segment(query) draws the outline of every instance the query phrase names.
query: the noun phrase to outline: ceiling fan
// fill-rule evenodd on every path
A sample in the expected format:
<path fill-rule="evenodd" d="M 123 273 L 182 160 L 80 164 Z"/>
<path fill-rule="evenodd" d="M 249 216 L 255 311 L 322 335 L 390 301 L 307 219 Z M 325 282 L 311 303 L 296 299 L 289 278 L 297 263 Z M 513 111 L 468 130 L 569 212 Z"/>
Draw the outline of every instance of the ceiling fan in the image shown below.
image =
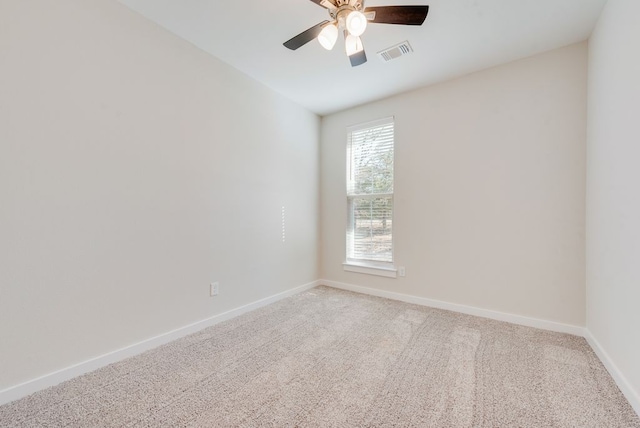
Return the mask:
<path fill-rule="evenodd" d="M 339 30 L 342 30 L 345 38 L 345 45 L 346 53 L 353 67 L 366 63 L 367 59 L 360 36 L 364 33 L 368 22 L 375 23 L 407 25 L 422 25 L 427 15 L 429 7 L 425 5 L 417 6 L 388 6 L 364 7 L 364 0 L 310 0 L 327 9 L 332 21 L 326 20 L 306 30 L 284 43 L 284 46 L 292 50 L 296 50 L 316 38 L 325 49 L 330 50 L 334 47 L 339 35 Z"/>

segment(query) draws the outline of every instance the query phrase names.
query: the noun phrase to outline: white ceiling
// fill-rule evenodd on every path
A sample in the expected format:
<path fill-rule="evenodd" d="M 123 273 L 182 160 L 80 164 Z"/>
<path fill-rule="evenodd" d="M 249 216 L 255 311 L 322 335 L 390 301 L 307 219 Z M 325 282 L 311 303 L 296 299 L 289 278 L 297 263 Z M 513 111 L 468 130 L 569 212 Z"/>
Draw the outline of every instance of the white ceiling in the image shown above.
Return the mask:
<path fill-rule="evenodd" d="M 423 26 L 407 26 L 370 24 L 362 37 L 368 58 L 367 64 L 352 69 L 339 41 L 333 51 L 326 51 L 315 40 L 296 51 L 291 51 L 282 45 L 286 40 L 329 17 L 325 9 L 308 0 L 119 0 L 124 4 L 301 105 L 321 115 L 327 114 L 384 97 L 585 40 L 589 37 L 599 14 L 606 0 L 367 0 L 366 6 L 429 4 L 429 14 Z M 414 49 L 414 53 L 386 63 L 379 59 L 375 53 L 407 39 Z"/>

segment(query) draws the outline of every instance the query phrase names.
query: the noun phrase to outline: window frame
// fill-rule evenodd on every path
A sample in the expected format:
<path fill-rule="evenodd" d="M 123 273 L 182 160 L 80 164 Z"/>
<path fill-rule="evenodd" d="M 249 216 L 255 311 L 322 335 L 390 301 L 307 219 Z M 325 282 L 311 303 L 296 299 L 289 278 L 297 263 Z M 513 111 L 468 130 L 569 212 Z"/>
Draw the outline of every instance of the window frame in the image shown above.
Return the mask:
<path fill-rule="evenodd" d="M 347 221 L 345 231 L 345 261 L 342 268 L 346 271 L 396 278 L 397 274 L 395 263 L 394 223 L 395 211 L 395 147 L 396 143 L 395 116 L 391 116 L 347 127 L 346 162 L 346 201 Z M 350 188 L 352 169 L 352 133 L 359 131 L 380 127 L 393 125 L 392 150 L 392 159 L 391 192 L 366 194 L 360 195 L 350 193 Z M 351 257 L 354 236 L 353 201 L 357 199 L 374 199 L 377 198 L 388 198 L 391 203 L 391 261 L 381 261 Z"/>

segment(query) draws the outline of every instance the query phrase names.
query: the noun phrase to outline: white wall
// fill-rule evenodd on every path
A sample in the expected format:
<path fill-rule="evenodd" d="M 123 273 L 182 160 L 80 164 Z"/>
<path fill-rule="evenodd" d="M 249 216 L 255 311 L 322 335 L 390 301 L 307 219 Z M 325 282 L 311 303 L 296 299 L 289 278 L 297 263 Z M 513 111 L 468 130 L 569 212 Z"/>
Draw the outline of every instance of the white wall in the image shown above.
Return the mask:
<path fill-rule="evenodd" d="M 636 0 L 609 0 L 590 39 L 589 56 L 589 97 L 587 166 L 587 328 L 616 367 L 628 387 L 627 396 L 640 413 L 640 143 L 640 3 Z"/>
<path fill-rule="evenodd" d="M 321 152 L 321 207 L 322 255 L 321 278 L 351 284 L 579 326 L 585 324 L 584 253 L 587 44 L 581 43 L 325 117 L 322 123 Z M 394 241 L 396 266 L 406 266 L 406 277 L 394 279 L 344 272 L 346 208 L 345 183 L 346 126 L 394 115 L 396 128 Z"/>
<path fill-rule="evenodd" d="M 318 155 L 319 118 L 111 0 L 0 1 L 0 390 L 7 387 L 317 279 Z M 221 281 L 220 297 L 209 298 L 209 281 Z M 281 242 L 281 206 L 286 206 L 286 243 Z"/>

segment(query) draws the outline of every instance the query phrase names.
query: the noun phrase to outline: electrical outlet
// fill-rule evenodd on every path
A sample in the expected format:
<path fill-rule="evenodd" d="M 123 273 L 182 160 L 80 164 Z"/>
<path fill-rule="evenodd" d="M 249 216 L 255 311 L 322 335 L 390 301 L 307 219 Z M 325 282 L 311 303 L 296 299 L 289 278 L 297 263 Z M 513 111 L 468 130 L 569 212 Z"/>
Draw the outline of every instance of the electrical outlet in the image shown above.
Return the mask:
<path fill-rule="evenodd" d="M 401 277 L 405 277 L 406 275 L 406 271 L 404 266 L 400 266 L 398 269 L 399 275 Z"/>
<path fill-rule="evenodd" d="M 218 282 L 214 282 L 210 284 L 210 296 L 217 296 L 219 293 L 219 284 Z"/>

